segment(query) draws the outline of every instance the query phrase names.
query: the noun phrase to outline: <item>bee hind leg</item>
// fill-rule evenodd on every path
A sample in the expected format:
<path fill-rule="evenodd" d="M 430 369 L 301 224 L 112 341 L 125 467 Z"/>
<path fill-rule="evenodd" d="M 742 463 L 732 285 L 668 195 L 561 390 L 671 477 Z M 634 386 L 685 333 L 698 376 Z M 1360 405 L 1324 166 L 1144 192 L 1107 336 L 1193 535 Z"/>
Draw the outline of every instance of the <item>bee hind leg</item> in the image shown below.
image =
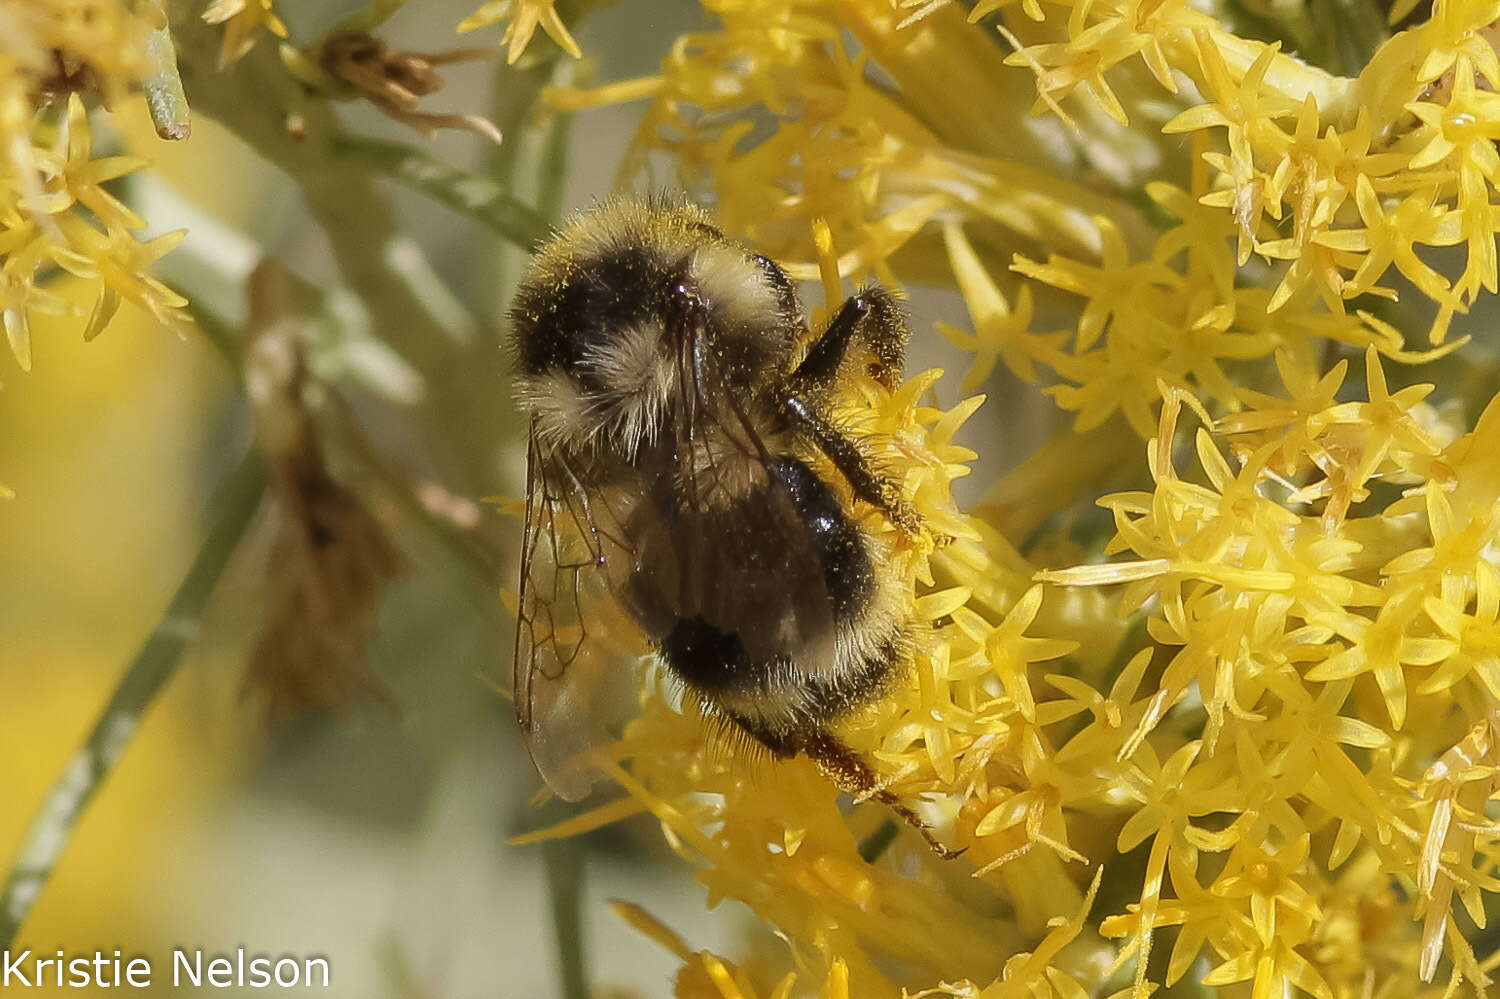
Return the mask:
<path fill-rule="evenodd" d="M 820 732 L 816 735 L 802 740 L 798 746 L 836 786 L 859 799 L 872 798 L 887 807 L 920 834 L 934 853 L 944 860 L 958 859 L 967 848 L 953 849 L 938 840 L 929 826 L 896 795 L 887 789 L 879 786 L 876 775 L 865 761 L 843 743 L 826 732 Z"/>

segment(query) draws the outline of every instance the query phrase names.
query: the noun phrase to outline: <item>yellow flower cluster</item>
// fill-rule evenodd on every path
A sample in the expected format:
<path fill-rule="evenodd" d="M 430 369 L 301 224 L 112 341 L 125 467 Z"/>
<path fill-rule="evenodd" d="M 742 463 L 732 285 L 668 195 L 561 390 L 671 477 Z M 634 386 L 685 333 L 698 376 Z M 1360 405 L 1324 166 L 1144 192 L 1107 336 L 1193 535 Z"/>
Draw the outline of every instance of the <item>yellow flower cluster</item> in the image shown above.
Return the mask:
<path fill-rule="evenodd" d="M 648 809 L 716 902 L 739 899 L 782 936 L 734 961 L 694 952 L 638 911 L 626 915 L 683 959 L 677 996 L 1099 996 L 1191 982 L 1206 994 L 1345 998 L 1423 995 L 1430 981 L 1483 992 L 1500 954 L 1485 927 L 1500 885 L 1500 414 L 1492 356 L 1449 328 L 1496 287 L 1499 3 L 1435 0 L 1428 20 L 1390 36 L 1356 76 L 1341 77 L 1232 32 L 1219 5 L 1178 0 L 1027 0 L 973 5 L 880 0 L 703 0 L 714 25 L 676 40 L 656 76 L 550 94 L 558 109 L 648 100 L 622 179 L 632 180 L 663 152 L 726 227 L 838 294 L 830 273 L 950 285 L 967 301 L 972 325 L 938 324 L 945 337 L 975 354 L 965 393 L 1004 367 L 1076 416 L 970 515 L 955 508 L 949 488 L 975 457 L 954 440 L 979 403 L 933 404 L 936 373 L 918 375 L 893 394 L 858 385 L 842 417 L 870 437 L 942 545 L 895 544 L 920 634 L 907 681 L 838 732 L 962 859 L 942 860 L 874 801 L 847 805 L 810 763 L 759 764 L 708 738 L 701 712 L 653 674 L 617 752 L 616 778 L 629 796 L 565 824 L 566 833 Z M 1135 488 L 1102 498 L 1114 537 L 1069 538 L 1094 482 L 1076 465 L 1119 448 L 1121 426 L 1135 459 L 1107 456 Z M 1428 366 L 1436 383 L 1402 386 L 1391 363 Z M 835 261 L 806 235 L 824 218 L 843 254 Z M 1436 349 L 1408 350 L 1413 331 Z"/>
<path fill-rule="evenodd" d="M 69 314 L 77 307 L 40 284 L 50 273 L 63 272 L 94 285 L 94 304 L 82 318 L 84 338 L 93 338 L 110 321 L 122 299 L 149 309 L 165 322 L 174 322 L 185 301 L 144 272 L 146 267 L 180 241 L 180 232 L 143 242 L 134 235 L 147 223 L 105 189 L 105 184 L 144 165 L 140 160 L 118 156 L 95 158 L 83 96 L 115 101 L 138 88 L 149 71 L 145 45 L 148 32 L 159 25 L 120 0 L 21 0 L 0 10 L 0 220 L 0 315 L 11 350 L 23 369 L 31 364 L 30 318 L 36 314 Z"/>
<path fill-rule="evenodd" d="M 237 61 L 254 48 L 264 30 L 283 40 L 288 38 L 288 30 L 275 9 L 274 0 L 213 0 L 204 11 L 203 18 L 207 23 L 224 25 L 219 56 L 220 69 Z"/>
<path fill-rule="evenodd" d="M 538 27 L 562 49 L 575 58 L 581 58 L 582 52 L 555 7 L 555 0 L 488 0 L 472 14 L 461 21 L 456 29 L 462 34 L 499 23 L 507 24 L 501 39 L 509 63 L 515 63 L 525 51 Z M 283 41 L 289 38 L 287 27 L 276 11 L 276 0 L 212 0 L 202 16 L 208 23 L 225 25 L 220 54 L 221 67 L 235 62 L 255 47 L 264 29 Z M 408 0 L 374 0 L 367 9 L 383 19 Z"/>
<path fill-rule="evenodd" d="M 581 57 L 581 51 L 554 6 L 554 0 L 489 0 L 457 26 L 460 32 L 467 32 L 504 21 L 508 22 L 500 43 L 506 47 L 507 61 L 513 64 L 519 59 L 539 26 L 561 48 L 575 58 Z"/>
<path fill-rule="evenodd" d="M 1121 849 L 1153 839 L 1139 908 L 1103 923 L 1106 935 L 1128 935 L 1143 954 L 1158 927 L 1183 925 L 1166 979 L 1179 977 L 1205 941 L 1223 963 L 1204 981 L 1217 985 L 1255 978 L 1259 990 L 1284 980 L 1320 998 L 1356 986 L 1316 960 L 1336 925 L 1321 909 L 1336 893 L 1340 868 L 1367 865 L 1416 889 L 1408 900 L 1389 895 L 1362 903 L 1398 929 L 1422 919 L 1419 977 L 1431 981 L 1446 946 L 1454 972 L 1480 985 L 1487 979 L 1449 915 L 1455 893 L 1479 927 L 1485 923 L 1481 892 L 1499 887 L 1492 874 L 1500 832 L 1483 814 L 1499 775 L 1500 676 L 1489 649 L 1499 648 L 1500 581 L 1490 548 L 1500 530 L 1500 404 L 1491 404 L 1472 433 L 1457 438 L 1423 401 L 1433 386 L 1421 385 L 1391 393 L 1373 347 L 1367 355 L 1365 400 L 1337 402 L 1346 361 L 1325 376 L 1280 355 L 1288 395 L 1259 397 L 1254 407 L 1200 428 L 1192 438 L 1200 482 L 1179 478 L 1171 449 L 1184 402 L 1202 414 L 1197 401 L 1169 390 L 1150 457 L 1154 491 L 1105 497 L 1118 529 L 1110 550 L 1131 552 L 1136 559 L 1039 574 L 1050 583 L 1127 583 L 1119 608 L 1150 607 L 1148 626 L 1159 668 L 1149 695 L 1125 704 L 1118 736 L 1090 749 L 1140 766 L 1155 731 L 1192 716 L 1153 788 L 1121 775 L 1143 807 L 1120 830 Z M 1360 975 L 1379 958 L 1366 934 L 1338 964 Z M 1228 851 L 1228 862 L 1205 878 L 1201 854 Z M 1191 896 L 1229 909 L 1216 917 L 1183 905 Z M 1160 898 L 1162 876 L 1170 870 L 1174 903 Z"/>
<path fill-rule="evenodd" d="M 1497 290 L 1495 226 L 1490 207 L 1499 159 L 1492 143 L 1500 133 L 1500 64 L 1493 44 L 1500 5 L 1464 0 L 1438 0 L 1428 21 L 1389 40 L 1354 79 L 1334 76 L 1280 52 L 1278 46 L 1243 40 L 1186 2 L 1089 4 L 1059 3 L 1068 24 L 1057 39 L 1023 45 L 1008 61 L 1035 69 L 1041 99 L 1052 107 L 1080 85 L 1118 123 L 1127 123 L 1126 111 L 1105 73 L 1138 56 L 1154 84 L 1175 95 L 1178 74 L 1190 81 L 1202 97 L 1162 126 L 1167 135 L 1223 130 L 1221 147 L 1201 155 L 1212 176 L 1200 203 L 1227 212 L 1237 230 L 1240 265 L 1253 255 L 1286 264 L 1265 309 L 1273 314 L 1308 288 L 1333 312 L 1342 313 L 1345 301 L 1364 295 L 1397 296 L 1386 275 L 1391 267 L 1439 308 L 1430 330 L 1434 343 L 1443 340 L 1454 313 L 1463 313 L 1482 290 Z M 1417 249 L 1464 245 L 1464 266 L 1453 281 L 1422 261 Z M 1002 5 L 991 2 L 978 5 L 970 16 L 981 17 Z"/>

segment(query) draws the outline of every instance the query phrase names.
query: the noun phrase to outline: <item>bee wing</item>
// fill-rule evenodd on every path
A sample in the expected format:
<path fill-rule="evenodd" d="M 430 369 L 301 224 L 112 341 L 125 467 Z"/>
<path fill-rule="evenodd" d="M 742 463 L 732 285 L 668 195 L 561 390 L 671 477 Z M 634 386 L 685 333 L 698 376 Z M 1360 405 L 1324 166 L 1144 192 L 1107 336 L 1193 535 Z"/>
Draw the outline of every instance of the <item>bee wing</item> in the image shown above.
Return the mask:
<path fill-rule="evenodd" d="M 727 487 L 720 474 L 695 467 L 686 448 L 675 459 L 688 465 L 675 476 L 680 491 L 669 525 L 655 528 L 671 540 L 666 546 L 647 542 L 645 571 L 656 581 L 655 590 L 671 595 L 671 619 L 700 618 L 722 634 L 736 636 L 752 660 L 779 659 L 804 675 L 826 673 L 834 668 L 836 622 L 823 555 L 792 490 L 805 483 L 789 481 L 789 475 L 814 478 L 804 467 L 772 454 L 751 421 L 735 407 L 727 416 L 700 411 L 700 421 L 712 420 L 753 471 L 752 482 Z M 635 537 L 651 537 L 636 518 Z"/>
<path fill-rule="evenodd" d="M 567 801 L 581 800 L 604 774 L 588 755 L 611 740 L 610 727 L 634 706 L 634 668 L 642 653 L 634 630 L 611 601 L 605 568 L 634 558 L 608 505 L 585 493 L 564 463 L 542 454 L 533 434 L 528 446 L 528 487 L 521 556 L 513 683 L 517 720 L 533 762 L 552 790 Z"/>

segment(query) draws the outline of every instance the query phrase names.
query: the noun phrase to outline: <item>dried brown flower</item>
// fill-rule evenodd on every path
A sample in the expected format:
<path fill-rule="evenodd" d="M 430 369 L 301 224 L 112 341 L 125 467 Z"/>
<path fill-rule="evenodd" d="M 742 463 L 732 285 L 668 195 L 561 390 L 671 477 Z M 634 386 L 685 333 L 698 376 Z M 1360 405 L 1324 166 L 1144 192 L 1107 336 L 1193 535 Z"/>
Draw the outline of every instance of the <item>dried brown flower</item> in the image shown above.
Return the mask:
<path fill-rule="evenodd" d="M 269 557 L 264 626 L 250 662 L 247 683 L 265 690 L 273 717 L 320 705 L 343 708 L 361 694 L 370 694 L 393 707 L 389 692 L 369 674 L 364 657 L 385 588 L 399 573 L 401 561 L 380 523 L 352 492 L 329 474 L 308 404 L 316 389 L 308 378 L 294 320 L 289 318 L 287 276 L 277 266 L 263 263 L 251 278 L 251 338 L 246 370 L 257 419 L 258 442 L 271 467 L 271 485 L 281 513 L 281 526 Z"/>
<path fill-rule="evenodd" d="M 339 33 L 331 35 L 304 52 L 305 58 L 355 96 L 362 97 L 392 119 L 430 136 L 437 128 L 462 128 L 486 137 L 498 144 L 502 137 L 498 127 L 480 115 L 424 112 L 416 108 L 422 97 L 442 89 L 445 83 L 437 67 L 455 63 L 491 58 L 494 53 L 485 49 L 468 48 L 429 53 L 391 50 L 385 42 L 367 33 Z"/>

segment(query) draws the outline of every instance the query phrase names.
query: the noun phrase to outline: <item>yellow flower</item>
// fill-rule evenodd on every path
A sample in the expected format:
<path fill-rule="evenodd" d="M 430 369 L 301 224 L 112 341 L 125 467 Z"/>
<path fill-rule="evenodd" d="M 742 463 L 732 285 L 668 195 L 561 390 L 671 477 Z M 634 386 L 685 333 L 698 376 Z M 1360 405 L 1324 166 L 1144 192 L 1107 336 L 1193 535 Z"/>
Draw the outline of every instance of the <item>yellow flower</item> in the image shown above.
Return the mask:
<path fill-rule="evenodd" d="M 561 48 L 574 58 L 582 58 L 581 50 L 555 9 L 555 0 L 489 0 L 458 25 L 458 32 L 467 32 L 508 20 L 501 42 L 507 49 L 507 62 L 513 64 L 521 57 L 532 38 L 538 25 Z"/>
<path fill-rule="evenodd" d="M 682 938 L 642 908 L 627 902 L 615 901 L 610 905 L 617 914 L 639 932 L 673 953 L 684 964 L 676 977 L 673 995 L 679 999 L 787 999 L 794 994 L 800 976 L 789 970 L 772 983 L 759 981 L 756 967 L 737 965 L 707 951 L 692 951 Z M 821 989 L 817 993 L 820 999 L 851 999 L 849 977 L 846 963 L 835 958 L 828 963 Z M 804 989 L 795 994 L 806 994 Z"/>
<path fill-rule="evenodd" d="M 125 157 L 92 158 L 88 117 L 79 95 L 69 97 L 66 118 L 54 144 L 31 148 L 34 174 L 27 178 L 0 176 L 0 312 L 11 349 L 23 370 L 31 367 L 30 316 L 37 313 L 63 314 L 71 310 L 64 300 L 36 283 L 43 268 L 50 265 L 95 285 L 95 305 L 82 324 L 83 337 L 92 340 L 109 322 L 122 299 L 146 308 L 167 325 L 183 325 L 185 300 L 146 272 L 149 266 L 181 241 L 184 234 L 178 230 L 141 243 L 132 233 L 147 223 L 103 188 L 104 184 L 144 165 L 143 161 Z"/>
<path fill-rule="evenodd" d="M 275 11 L 274 0 L 212 0 L 201 16 L 208 23 L 225 25 L 219 56 L 219 69 L 224 68 L 239 60 L 253 48 L 259 40 L 262 27 L 280 39 L 288 39 L 288 29 Z"/>
<path fill-rule="evenodd" d="M 108 322 L 122 298 L 146 307 L 166 323 L 180 324 L 185 301 L 145 273 L 145 268 L 179 241 L 182 234 L 169 234 L 142 244 L 133 234 L 147 223 L 105 188 L 108 183 L 143 167 L 143 160 L 116 156 L 95 158 L 82 94 L 115 102 L 141 87 L 151 69 L 144 42 L 154 22 L 118 0 L 30 0 L 4 8 L 5 41 L 0 41 L 0 320 L 12 353 L 23 370 L 31 366 L 30 318 L 37 314 L 65 314 L 73 307 L 38 283 L 49 270 L 65 272 L 95 285 L 95 305 L 82 322 L 84 338 L 93 338 Z M 59 122 L 53 112 L 60 103 L 67 109 Z"/>
<path fill-rule="evenodd" d="M 8 190 L 8 202 L 22 195 L 36 198 L 41 184 L 36 177 L 38 149 L 37 111 L 83 88 L 113 101 L 137 87 L 150 70 L 144 43 L 151 24 L 119 0 L 28 0 L 6 5 L 0 26 L 0 191 Z"/>

